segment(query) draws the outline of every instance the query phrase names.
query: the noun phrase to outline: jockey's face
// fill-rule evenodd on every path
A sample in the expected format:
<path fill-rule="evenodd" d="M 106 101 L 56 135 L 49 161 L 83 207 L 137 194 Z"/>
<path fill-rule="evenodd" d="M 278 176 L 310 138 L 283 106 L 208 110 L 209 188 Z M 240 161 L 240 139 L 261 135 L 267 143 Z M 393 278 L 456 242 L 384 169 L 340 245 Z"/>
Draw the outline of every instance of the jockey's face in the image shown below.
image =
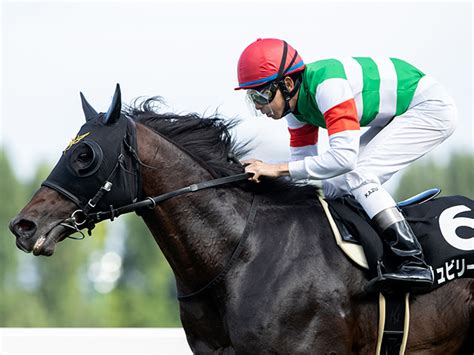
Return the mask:
<path fill-rule="evenodd" d="M 255 109 L 259 111 L 263 114 L 275 120 L 281 119 L 285 108 L 285 100 L 282 93 L 280 89 L 278 88 L 275 93 L 275 97 L 271 101 L 270 103 L 263 105 L 255 102 Z M 293 80 L 289 77 L 285 77 L 284 81 L 289 91 L 293 90 L 294 86 Z M 290 107 L 292 111 L 296 105 L 298 93 L 290 100 Z"/>
<path fill-rule="evenodd" d="M 269 117 L 275 119 L 280 119 L 282 113 L 284 109 L 284 101 L 283 96 L 281 93 L 280 89 L 276 89 L 275 96 L 270 103 L 266 104 L 263 104 L 255 103 L 255 109 L 263 114 L 268 116 Z"/>

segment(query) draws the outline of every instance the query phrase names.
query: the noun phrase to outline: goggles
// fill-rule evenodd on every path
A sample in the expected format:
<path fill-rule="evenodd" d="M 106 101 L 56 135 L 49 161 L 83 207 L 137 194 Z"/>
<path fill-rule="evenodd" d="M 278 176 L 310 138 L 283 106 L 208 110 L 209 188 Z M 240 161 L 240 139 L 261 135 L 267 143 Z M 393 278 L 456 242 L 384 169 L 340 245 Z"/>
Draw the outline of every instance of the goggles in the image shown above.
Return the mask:
<path fill-rule="evenodd" d="M 277 90 L 278 89 L 278 85 L 273 82 L 270 85 L 260 90 L 252 89 L 248 89 L 247 92 L 247 97 L 252 103 L 257 104 L 262 106 L 270 104 L 274 98 Z"/>

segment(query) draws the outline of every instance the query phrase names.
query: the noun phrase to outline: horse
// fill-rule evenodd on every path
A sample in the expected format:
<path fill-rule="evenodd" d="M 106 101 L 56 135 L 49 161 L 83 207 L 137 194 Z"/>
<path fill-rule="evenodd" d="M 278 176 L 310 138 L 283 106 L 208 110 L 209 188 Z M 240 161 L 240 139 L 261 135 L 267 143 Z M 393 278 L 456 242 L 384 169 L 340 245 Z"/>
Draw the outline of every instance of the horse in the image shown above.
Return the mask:
<path fill-rule="evenodd" d="M 9 224 L 19 249 L 38 255 L 53 255 L 57 243 L 83 228 L 90 228 L 103 219 L 117 217 L 121 212 L 135 210 L 143 219 L 173 270 L 177 286 L 181 321 L 190 347 L 194 353 L 239 354 L 271 353 L 302 354 L 375 354 L 377 339 L 377 296 L 365 291 L 367 280 L 364 271 L 356 267 L 337 247 L 314 186 L 294 184 L 284 179 L 268 180 L 256 184 L 240 177 L 237 181 L 222 180 L 245 172 L 239 160 L 247 149 L 245 144 L 237 142 L 229 132 L 237 122 L 216 115 L 204 118 L 196 114 L 179 115 L 159 112 L 159 100 L 155 97 L 122 108 L 119 85 L 107 113 L 97 113 L 81 94 L 86 121 L 75 138 L 64 151 L 58 163 L 30 201 Z M 474 314 L 474 280 L 458 279 L 429 293 L 412 296 L 410 331 L 407 344 L 407 354 L 467 354 L 473 351 L 472 335 Z M 160 200 L 149 196 L 166 196 Z"/>

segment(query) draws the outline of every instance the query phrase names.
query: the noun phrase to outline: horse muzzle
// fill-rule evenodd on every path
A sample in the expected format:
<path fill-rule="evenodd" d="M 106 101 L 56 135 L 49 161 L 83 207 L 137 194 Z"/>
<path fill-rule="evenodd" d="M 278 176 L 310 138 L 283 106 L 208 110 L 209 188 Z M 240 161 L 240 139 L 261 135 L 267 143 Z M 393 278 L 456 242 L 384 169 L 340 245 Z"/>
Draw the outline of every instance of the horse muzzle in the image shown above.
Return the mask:
<path fill-rule="evenodd" d="M 33 252 L 36 256 L 40 255 L 51 256 L 54 252 L 57 243 L 67 237 L 69 230 L 56 222 L 44 232 L 39 232 L 38 223 L 32 219 L 30 219 L 20 216 L 19 216 L 10 222 L 9 227 L 10 231 L 16 236 L 16 244 L 19 249 L 27 253 Z"/>
<path fill-rule="evenodd" d="M 18 238 L 25 240 L 31 239 L 37 231 L 37 223 L 32 220 L 24 218 L 20 218 L 19 216 L 14 219 L 10 221 L 9 228 L 12 233 Z"/>

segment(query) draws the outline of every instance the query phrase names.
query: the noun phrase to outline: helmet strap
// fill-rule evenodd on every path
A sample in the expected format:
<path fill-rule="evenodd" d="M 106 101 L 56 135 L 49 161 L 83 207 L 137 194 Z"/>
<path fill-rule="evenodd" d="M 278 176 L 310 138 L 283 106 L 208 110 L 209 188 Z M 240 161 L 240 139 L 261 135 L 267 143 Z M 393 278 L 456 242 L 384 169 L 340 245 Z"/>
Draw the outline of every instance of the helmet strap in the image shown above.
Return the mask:
<path fill-rule="evenodd" d="M 296 80 L 294 88 L 290 91 L 288 89 L 283 79 L 278 82 L 278 86 L 282 94 L 285 101 L 285 106 L 282 114 L 282 118 L 292 112 L 291 108 L 290 107 L 290 101 L 295 95 L 298 91 L 300 87 L 301 83 L 300 80 Z"/>
<path fill-rule="evenodd" d="M 298 53 L 295 49 L 295 52 L 290 62 L 286 68 L 285 67 L 288 51 L 288 45 L 286 41 L 283 41 L 283 51 L 281 60 L 277 76 L 278 77 L 274 80 L 278 82 L 283 79 L 286 73 L 292 66 L 296 59 L 298 55 Z"/>
<path fill-rule="evenodd" d="M 291 68 L 296 59 L 298 54 L 296 50 L 288 66 L 285 68 L 286 61 L 288 49 L 288 45 L 286 41 L 283 41 L 283 51 L 277 78 L 275 79 L 281 91 L 285 101 L 285 107 L 283 112 L 282 117 L 292 112 L 289 103 L 291 99 L 297 92 L 300 86 L 300 80 L 295 81 L 295 86 L 291 92 L 289 91 L 284 82 L 285 73 Z"/>

